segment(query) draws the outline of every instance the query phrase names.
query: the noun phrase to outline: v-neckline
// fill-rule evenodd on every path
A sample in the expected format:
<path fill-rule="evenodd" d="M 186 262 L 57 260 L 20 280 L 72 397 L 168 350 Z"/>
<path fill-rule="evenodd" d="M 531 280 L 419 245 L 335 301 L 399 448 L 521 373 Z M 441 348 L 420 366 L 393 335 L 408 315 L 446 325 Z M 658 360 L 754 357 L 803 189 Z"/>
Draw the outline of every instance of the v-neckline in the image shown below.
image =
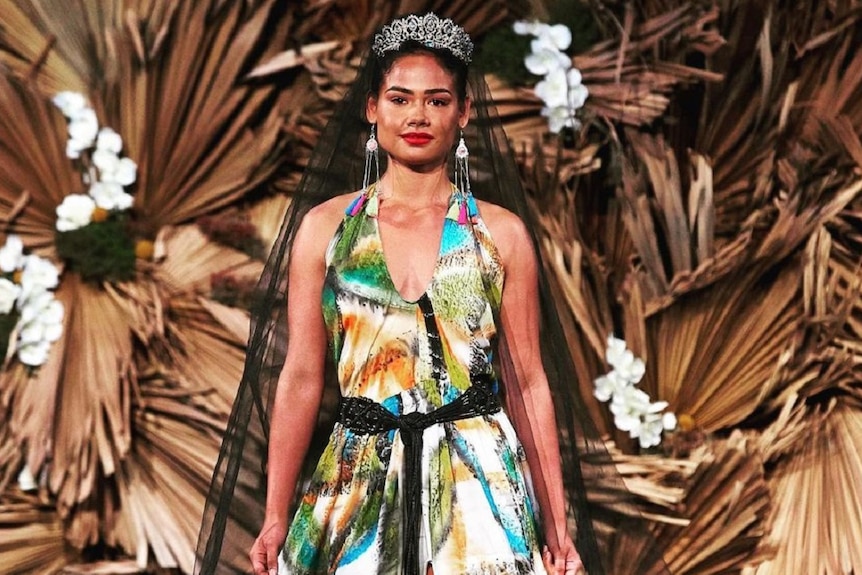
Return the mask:
<path fill-rule="evenodd" d="M 389 286 L 402 302 L 414 305 L 418 303 L 424 295 L 430 297 L 429 293 L 438 273 L 443 257 L 443 253 L 447 222 L 448 218 L 444 215 L 440 230 L 439 241 L 435 263 L 430 277 L 425 283 L 423 291 L 414 299 L 406 299 L 395 284 L 389 265 L 380 228 L 378 217 L 372 217 L 374 230 L 380 251 L 386 278 L 388 280 Z M 454 193 L 450 195 L 447 205 L 450 206 L 454 196 Z"/>

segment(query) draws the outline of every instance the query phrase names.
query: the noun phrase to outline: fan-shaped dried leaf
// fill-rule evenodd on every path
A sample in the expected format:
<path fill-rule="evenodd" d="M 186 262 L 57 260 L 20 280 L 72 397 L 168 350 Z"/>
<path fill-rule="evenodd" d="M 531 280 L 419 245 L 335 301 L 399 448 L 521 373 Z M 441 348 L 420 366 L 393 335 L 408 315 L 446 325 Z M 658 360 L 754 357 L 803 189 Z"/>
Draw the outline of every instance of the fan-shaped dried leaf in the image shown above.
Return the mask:
<path fill-rule="evenodd" d="M 804 424 L 804 440 L 797 443 L 798 451 L 781 462 L 769 484 L 775 501 L 770 531 L 763 541 L 763 547 L 773 547 L 776 551 L 774 558 L 745 573 L 761 575 L 793 573 L 815 573 L 838 574 L 859 572 L 862 568 L 862 554 L 857 542 L 862 540 L 862 492 L 859 487 L 859 478 L 862 473 L 862 411 L 858 402 L 837 401 L 829 411 L 821 414 L 810 413 Z"/>

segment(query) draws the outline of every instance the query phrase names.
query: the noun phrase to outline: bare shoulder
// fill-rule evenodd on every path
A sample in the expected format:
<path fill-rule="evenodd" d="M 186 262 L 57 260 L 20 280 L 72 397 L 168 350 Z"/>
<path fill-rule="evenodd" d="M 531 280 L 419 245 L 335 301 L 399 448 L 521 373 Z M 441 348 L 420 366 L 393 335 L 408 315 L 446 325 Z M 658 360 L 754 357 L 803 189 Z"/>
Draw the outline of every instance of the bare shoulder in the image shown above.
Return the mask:
<path fill-rule="evenodd" d="M 344 217 L 345 211 L 357 194 L 354 192 L 336 196 L 313 207 L 304 216 L 297 235 L 296 243 L 304 249 L 309 249 L 322 257 L 328 244 Z"/>
<path fill-rule="evenodd" d="M 532 249 L 532 245 L 530 235 L 522 219 L 517 215 L 504 207 L 488 202 L 480 200 L 476 202 L 483 219 L 504 261 L 508 261 L 522 253 L 521 250 Z"/>
<path fill-rule="evenodd" d="M 332 225 L 334 231 L 343 218 L 345 211 L 358 192 L 351 192 L 333 197 L 310 209 L 303 223 L 304 226 L 306 220 L 316 225 Z"/>

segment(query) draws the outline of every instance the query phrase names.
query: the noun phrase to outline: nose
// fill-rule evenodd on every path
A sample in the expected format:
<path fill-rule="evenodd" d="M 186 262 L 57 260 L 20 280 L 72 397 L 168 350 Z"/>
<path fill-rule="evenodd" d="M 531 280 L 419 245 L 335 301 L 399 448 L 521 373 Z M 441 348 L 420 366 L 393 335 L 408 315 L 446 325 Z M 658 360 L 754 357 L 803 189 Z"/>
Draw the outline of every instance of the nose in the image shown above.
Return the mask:
<path fill-rule="evenodd" d="M 412 102 L 409 112 L 408 121 L 409 125 L 414 126 L 427 125 L 427 116 L 424 102 L 420 101 Z"/>

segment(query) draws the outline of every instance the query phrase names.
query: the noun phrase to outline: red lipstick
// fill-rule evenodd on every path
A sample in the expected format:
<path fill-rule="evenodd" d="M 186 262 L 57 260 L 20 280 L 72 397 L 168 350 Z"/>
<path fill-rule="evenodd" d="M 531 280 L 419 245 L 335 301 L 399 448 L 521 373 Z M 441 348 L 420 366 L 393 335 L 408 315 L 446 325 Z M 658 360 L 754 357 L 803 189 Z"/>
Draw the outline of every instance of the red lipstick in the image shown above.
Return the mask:
<path fill-rule="evenodd" d="M 434 138 L 431 134 L 418 132 L 412 132 L 410 133 L 402 134 L 402 139 L 406 142 L 411 145 L 422 145 L 426 144 Z"/>

